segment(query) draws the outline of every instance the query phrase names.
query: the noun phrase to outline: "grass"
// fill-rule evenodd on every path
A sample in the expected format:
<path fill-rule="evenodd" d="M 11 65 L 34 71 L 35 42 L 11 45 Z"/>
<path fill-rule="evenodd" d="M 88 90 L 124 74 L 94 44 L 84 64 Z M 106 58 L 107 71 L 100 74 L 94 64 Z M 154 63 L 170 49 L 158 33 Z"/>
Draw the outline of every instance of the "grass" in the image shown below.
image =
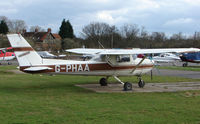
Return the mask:
<path fill-rule="evenodd" d="M 159 66 L 158 69 L 164 69 L 177 70 L 190 71 L 200 71 L 200 66 L 190 66 L 186 67 L 172 66 Z"/>
<path fill-rule="evenodd" d="M 0 74 L 15 74 L 13 72 L 7 71 L 9 70 L 13 70 L 17 68 L 18 67 L 14 66 L 9 65 L 11 66 L 0 65 Z"/>
<path fill-rule="evenodd" d="M 62 75 L 54 76 L 42 75 L 44 76 L 26 74 L 0 73 L 0 119 L 2 124 L 68 124 L 72 123 L 89 124 L 109 124 L 114 123 L 118 124 L 125 123 L 125 124 L 130 123 L 158 124 L 163 123 L 200 123 L 200 110 L 199 106 L 200 102 L 200 91 L 193 91 L 170 93 L 97 93 L 74 86 L 77 83 L 81 84 L 98 82 L 100 77 L 94 77 L 70 76 Z M 147 82 L 168 82 L 191 81 L 200 81 L 198 80 L 183 78 L 157 76 L 151 81 L 149 76 L 145 76 L 144 79 Z M 0 71 L 3 71 L 16 68 L 14 67 L 0 66 Z M 122 80 L 129 80 L 133 82 L 138 80 L 134 77 L 123 77 Z M 115 82 L 114 78 L 109 81 Z"/>

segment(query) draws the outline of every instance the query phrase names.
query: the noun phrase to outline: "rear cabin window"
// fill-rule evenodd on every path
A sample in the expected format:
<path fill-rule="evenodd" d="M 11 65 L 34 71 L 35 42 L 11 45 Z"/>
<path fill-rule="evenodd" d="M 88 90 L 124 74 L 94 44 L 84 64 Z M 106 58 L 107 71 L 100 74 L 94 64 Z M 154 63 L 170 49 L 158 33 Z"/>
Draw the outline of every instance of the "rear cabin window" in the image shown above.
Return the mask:
<path fill-rule="evenodd" d="M 117 62 L 121 63 L 122 62 L 130 62 L 130 56 L 128 55 L 121 55 L 117 56 Z"/>

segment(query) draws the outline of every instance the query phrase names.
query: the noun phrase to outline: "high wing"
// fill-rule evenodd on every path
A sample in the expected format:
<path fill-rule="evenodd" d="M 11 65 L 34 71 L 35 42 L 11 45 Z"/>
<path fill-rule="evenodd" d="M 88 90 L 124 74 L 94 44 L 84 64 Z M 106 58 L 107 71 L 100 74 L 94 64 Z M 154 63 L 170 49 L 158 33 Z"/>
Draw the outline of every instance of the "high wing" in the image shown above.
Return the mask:
<path fill-rule="evenodd" d="M 107 49 L 95 49 L 81 48 L 77 48 L 73 49 L 69 49 L 65 51 L 68 52 L 80 54 L 90 54 L 88 55 L 93 54 L 98 54 L 106 50 L 109 50 Z M 110 50 L 112 50 L 111 48 Z"/>
<path fill-rule="evenodd" d="M 108 55 L 119 55 L 136 54 L 147 54 L 164 53 L 179 53 L 196 52 L 200 52 L 200 49 L 196 48 L 173 48 L 157 49 L 91 49 L 81 48 L 78 48 L 74 49 L 69 49 L 65 51 L 79 54 L 91 54 Z"/>

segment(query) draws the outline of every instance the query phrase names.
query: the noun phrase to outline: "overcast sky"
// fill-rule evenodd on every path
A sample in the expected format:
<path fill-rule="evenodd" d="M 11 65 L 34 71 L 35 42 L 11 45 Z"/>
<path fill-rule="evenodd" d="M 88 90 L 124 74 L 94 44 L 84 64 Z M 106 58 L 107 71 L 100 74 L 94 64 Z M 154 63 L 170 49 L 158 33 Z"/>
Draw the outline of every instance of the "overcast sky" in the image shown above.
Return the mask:
<path fill-rule="evenodd" d="M 185 34 L 192 34 L 196 31 L 200 31 L 200 0 L 0 0 L 0 16 L 5 16 L 11 19 L 21 19 L 25 21 L 29 27 L 32 26 L 38 25 L 46 29 L 48 27 L 52 28 L 53 32 L 58 32 L 60 26 L 63 18 L 69 19 L 74 28 L 77 36 L 83 27 L 91 22 L 105 22 L 111 25 L 115 25 L 119 27 L 124 24 L 136 24 L 140 26 L 144 26 L 148 32 L 164 32 L 167 34 L 182 32 Z"/>

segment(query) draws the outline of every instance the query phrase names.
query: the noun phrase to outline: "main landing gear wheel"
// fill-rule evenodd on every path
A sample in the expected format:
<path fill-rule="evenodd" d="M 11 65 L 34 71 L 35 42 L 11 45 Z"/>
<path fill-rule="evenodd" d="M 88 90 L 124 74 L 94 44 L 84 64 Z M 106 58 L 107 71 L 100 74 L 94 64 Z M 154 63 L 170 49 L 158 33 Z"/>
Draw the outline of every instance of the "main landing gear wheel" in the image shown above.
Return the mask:
<path fill-rule="evenodd" d="M 139 80 L 138 85 L 141 89 L 142 88 L 145 86 L 145 82 L 143 80 Z"/>
<path fill-rule="evenodd" d="M 99 82 L 101 86 L 107 86 L 107 79 L 105 78 L 101 78 Z"/>
<path fill-rule="evenodd" d="M 116 76 L 113 76 L 114 78 L 122 84 L 124 85 L 124 91 L 128 91 L 132 90 L 132 84 L 128 82 L 124 83 Z"/>
<path fill-rule="evenodd" d="M 127 81 L 124 85 L 124 91 L 128 91 L 132 90 L 132 84 L 128 82 Z"/>

